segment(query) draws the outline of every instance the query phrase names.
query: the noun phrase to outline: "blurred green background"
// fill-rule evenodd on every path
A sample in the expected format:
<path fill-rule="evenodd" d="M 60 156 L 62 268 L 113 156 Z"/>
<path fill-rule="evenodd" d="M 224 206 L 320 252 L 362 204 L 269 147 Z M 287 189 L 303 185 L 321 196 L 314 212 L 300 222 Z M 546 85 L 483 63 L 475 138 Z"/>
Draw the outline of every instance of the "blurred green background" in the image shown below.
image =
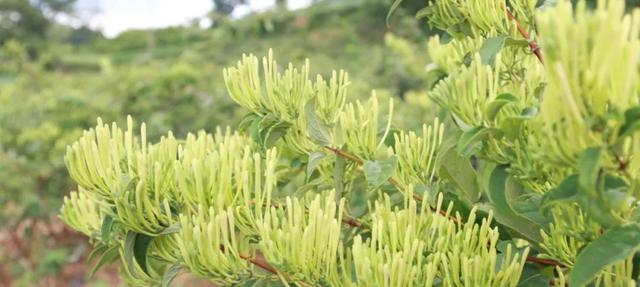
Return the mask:
<path fill-rule="evenodd" d="M 245 1 L 231 0 L 213 0 L 212 11 L 202 11 L 202 17 L 180 26 L 151 29 L 128 30 L 109 38 L 89 26 L 75 0 L 0 0 L 0 286 L 119 286 L 114 267 L 105 269 L 89 280 L 86 275 L 91 266 L 85 260 L 89 247 L 85 238 L 66 228 L 56 216 L 63 196 L 75 188 L 65 170 L 63 159 L 67 145 L 79 138 L 83 131 L 95 125 L 97 117 L 122 124 L 130 113 L 137 122 L 146 121 L 151 140 L 171 130 L 179 137 L 202 129 L 212 132 L 217 125 L 236 125 L 244 113 L 227 97 L 222 78 L 222 68 L 235 64 L 244 52 L 264 56 L 270 47 L 281 64 L 291 61 L 295 64 L 310 58 L 313 73 L 328 75 L 334 69 L 345 69 L 351 76 L 351 99 L 368 96 L 374 88 L 380 97 L 397 97 L 404 116 L 398 119 L 398 124 L 426 122 L 428 118 L 421 110 L 427 103 L 423 91 L 425 83 L 426 50 L 424 40 L 429 32 L 425 24 L 419 24 L 413 16 L 425 1 L 406 1 L 387 26 L 385 20 L 391 1 L 380 0 L 314 1 L 302 8 L 289 10 L 284 0 L 238 18 L 231 12 Z M 174 1 L 175 5 L 189 5 L 189 1 Z"/>

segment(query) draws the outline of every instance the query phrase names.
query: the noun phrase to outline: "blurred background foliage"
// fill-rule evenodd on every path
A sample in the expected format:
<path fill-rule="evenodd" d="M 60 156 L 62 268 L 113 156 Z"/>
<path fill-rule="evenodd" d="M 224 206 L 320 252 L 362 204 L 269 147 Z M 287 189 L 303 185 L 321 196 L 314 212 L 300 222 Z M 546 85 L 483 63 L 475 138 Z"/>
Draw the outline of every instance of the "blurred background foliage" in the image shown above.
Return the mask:
<path fill-rule="evenodd" d="M 236 125 L 243 115 L 226 95 L 222 79 L 222 67 L 233 65 L 243 52 L 263 56 L 269 48 L 273 48 L 279 60 L 300 63 L 309 57 L 313 71 L 327 76 L 334 69 L 344 69 L 351 74 L 351 98 L 366 97 L 375 89 L 379 98 L 394 97 L 401 113 L 394 118 L 396 126 L 412 129 L 430 121 L 436 111 L 424 92 L 436 75 L 428 73 L 425 40 L 430 31 L 426 24 L 415 19 L 416 11 L 425 5 L 426 0 L 405 0 L 386 25 L 385 18 L 393 0 L 316 0 L 307 8 L 289 11 L 285 1 L 278 0 L 271 9 L 239 18 L 230 17 L 234 8 L 247 0 L 213 0 L 214 8 L 207 16 L 211 24 L 203 29 L 197 20 L 190 25 L 169 28 L 125 31 L 114 38 L 108 38 L 86 26 L 71 26 L 58 23 L 57 18 L 74 16 L 75 0 L 0 0 L 0 286 L 114 286 L 118 284 L 113 268 L 103 270 L 91 280 L 87 280 L 88 265 L 85 261 L 88 248 L 86 239 L 68 230 L 56 217 L 64 195 L 74 188 L 64 168 L 63 157 L 66 146 L 80 136 L 83 130 L 94 126 L 97 117 L 122 124 L 127 114 L 146 123 L 152 141 L 171 129 L 178 137 L 201 129 L 211 132 L 219 125 Z M 640 0 L 627 0 L 630 6 L 639 6 Z"/>
<path fill-rule="evenodd" d="M 287 11 L 286 1 L 279 1 L 270 9 L 235 19 L 229 16 L 236 5 L 246 2 L 242 0 L 213 0 L 215 9 L 208 14 L 211 25 L 204 28 L 196 21 L 191 25 L 158 29 L 126 31 L 110 39 L 85 26 L 73 27 L 56 22 L 60 15 L 74 15 L 74 0 L 0 0 L 0 286 L 97 286 L 118 284 L 109 268 L 90 282 L 86 277 L 88 265 L 85 261 L 88 246 L 84 238 L 69 231 L 56 218 L 63 195 L 74 189 L 64 167 L 63 156 L 67 145 L 78 138 L 84 129 L 94 126 L 97 117 L 122 124 L 127 114 L 147 123 L 150 137 L 157 138 L 171 129 L 179 137 L 202 129 L 212 132 L 217 125 L 236 125 L 243 115 L 226 95 L 222 79 L 222 68 L 234 64 L 243 52 L 263 56 L 272 47 L 280 60 L 300 63 L 309 57 L 314 72 L 327 75 L 334 69 L 344 69 L 351 74 L 350 94 L 353 98 L 366 97 L 375 89 L 379 97 L 405 98 L 402 118 L 398 118 L 398 125 L 418 125 L 428 120 L 426 96 L 422 91 L 426 81 L 425 36 L 429 31 L 425 25 L 418 23 L 413 16 L 423 1 L 407 1 L 386 26 L 385 19 L 391 1 L 377 0 L 315 1 L 308 8 Z"/>

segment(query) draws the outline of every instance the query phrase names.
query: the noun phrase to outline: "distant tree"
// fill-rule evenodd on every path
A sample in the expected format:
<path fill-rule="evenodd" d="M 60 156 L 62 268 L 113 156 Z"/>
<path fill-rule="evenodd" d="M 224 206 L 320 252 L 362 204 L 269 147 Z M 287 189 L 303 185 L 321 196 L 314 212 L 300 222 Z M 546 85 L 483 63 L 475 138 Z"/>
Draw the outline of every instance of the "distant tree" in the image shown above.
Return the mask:
<path fill-rule="evenodd" d="M 288 1 L 286 0 L 276 0 L 276 8 L 279 10 L 283 11 L 288 9 Z"/>
<path fill-rule="evenodd" d="M 99 32 L 92 29 L 87 26 L 82 26 L 72 30 L 69 34 L 66 40 L 70 43 L 76 46 L 89 44 L 94 42 L 99 39 L 103 38 L 103 34 Z"/>
<path fill-rule="evenodd" d="M 219 14 L 223 16 L 229 16 L 238 5 L 246 4 L 248 0 L 213 0 L 214 8 L 214 13 Z"/>
<path fill-rule="evenodd" d="M 78 0 L 36 0 L 31 2 L 37 7 L 47 16 L 51 19 L 54 19 L 58 15 L 62 13 L 65 14 L 69 14 L 73 13 L 75 5 Z"/>
<path fill-rule="evenodd" d="M 15 39 L 23 43 L 31 42 L 45 36 L 49 22 L 41 10 L 34 6 L 27 0 L 2 0 L 0 3 L 0 46 L 10 39 Z"/>

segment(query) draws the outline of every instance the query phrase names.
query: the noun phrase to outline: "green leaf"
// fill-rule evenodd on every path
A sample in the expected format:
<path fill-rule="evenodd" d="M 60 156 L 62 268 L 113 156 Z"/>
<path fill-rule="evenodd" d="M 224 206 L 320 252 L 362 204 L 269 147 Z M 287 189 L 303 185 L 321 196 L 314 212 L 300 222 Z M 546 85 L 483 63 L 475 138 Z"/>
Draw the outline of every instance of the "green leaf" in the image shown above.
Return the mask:
<path fill-rule="evenodd" d="M 570 175 L 563 180 L 556 188 L 552 189 L 544 194 L 540 207 L 543 212 L 545 212 L 551 207 L 556 204 L 561 203 L 567 203 L 578 202 L 580 195 L 578 185 L 578 175 Z"/>
<path fill-rule="evenodd" d="M 640 246 L 640 224 L 634 223 L 616 227 L 609 230 L 586 246 L 578 255 L 570 275 L 571 286 L 583 286 L 591 282 L 597 274 L 608 266 L 631 256 L 636 252 Z"/>
<path fill-rule="evenodd" d="M 609 209 L 619 211 L 623 211 L 627 204 L 629 199 L 628 184 L 621 178 L 611 174 L 605 173 L 601 179 L 601 183 L 599 189 L 599 193 L 604 197 L 604 201 L 607 205 Z"/>
<path fill-rule="evenodd" d="M 315 170 L 326 156 L 326 153 L 321 151 L 317 151 L 310 154 L 309 156 L 307 165 L 306 174 L 307 179 L 312 175 Z"/>
<path fill-rule="evenodd" d="M 555 188 L 547 192 L 543 197 L 540 207 L 543 212 L 548 212 L 549 209 L 555 205 L 564 203 L 569 204 L 575 203 L 579 204 L 581 208 L 595 220 L 602 225 L 606 227 L 618 225 L 620 222 L 612 213 L 612 209 L 611 204 L 618 205 L 624 204 L 627 200 L 626 185 L 621 179 L 608 175 L 601 177 L 602 186 L 598 188 L 599 195 L 584 192 L 579 183 L 580 177 L 577 175 L 571 175 L 566 178 Z"/>
<path fill-rule="evenodd" d="M 109 249 L 109 246 L 105 245 L 107 244 L 100 243 L 91 251 L 86 260 L 88 262 L 90 262 L 97 256 L 104 254 L 105 251 Z"/>
<path fill-rule="evenodd" d="M 519 117 L 510 117 L 500 122 L 500 130 L 506 139 L 515 139 L 519 138 L 525 124 L 525 120 Z"/>
<path fill-rule="evenodd" d="M 620 138 L 631 135 L 639 129 L 640 129 L 640 107 L 633 107 L 624 112 L 624 123 L 620 128 L 618 137 Z"/>
<path fill-rule="evenodd" d="M 549 285 L 549 278 L 543 274 L 541 273 L 534 273 L 532 274 L 527 274 L 528 276 L 523 275 L 521 276 L 522 278 L 520 282 L 519 282 L 517 286 L 520 287 L 548 287 Z"/>
<path fill-rule="evenodd" d="M 610 174 L 605 173 L 603 174 L 596 174 L 597 186 L 588 193 L 581 187 L 581 191 L 584 197 L 581 202 L 582 206 L 590 216 L 604 227 L 608 228 L 619 225 L 623 222 L 614 214 L 614 211 L 624 212 L 623 208 L 627 208 L 627 203 L 628 195 L 626 182 L 620 178 Z"/>
<path fill-rule="evenodd" d="M 260 138 L 262 139 L 262 143 L 265 148 L 269 148 L 274 146 L 275 142 L 281 138 L 286 134 L 288 130 L 290 125 L 286 123 L 282 122 L 274 122 L 262 128 L 262 130 Z"/>
<path fill-rule="evenodd" d="M 397 9 L 403 1 L 404 0 L 395 0 L 392 4 L 387 14 L 386 19 L 386 23 L 387 27 L 389 26 L 389 22 L 390 18 L 392 15 Z"/>
<path fill-rule="evenodd" d="M 492 173 L 489 182 L 488 196 L 493 208 L 495 216 L 497 221 L 523 236 L 524 238 L 534 242 L 541 242 L 542 240 L 540 234 L 541 226 L 517 213 L 510 204 L 511 199 L 508 198 L 507 181 L 509 176 L 506 170 L 506 166 L 497 166 Z"/>
<path fill-rule="evenodd" d="M 260 118 L 256 118 L 251 124 L 248 129 L 248 133 L 251 138 L 256 142 L 258 143 L 262 142 L 260 130 L 260 126 L 261 120 Z"/>
<path fill-rule="evenodd" d="M 370 188 L 375 189 L 379 187 L 387 181 L 394 173 L 397 167 L 398 163 L 397 157 L 394 155 L 385 160 L 381 161 L 365 161 L 363 167 L 365 176 L 368 184 Z"/>
<path fill-rule="evenodd" d="M 418 11 L 415 16 L 417 18 L 415 19 L 420 19 L 425 18 L 432 14 L 432 10 L 430 6 L 426 6 L 428 7 L 424 7 L 419 10 Z"/>
<path fill-rule="evenodd" d="M 112 217 L 110 215 L 106 215 L 103 220 L 101 227 L 101 237 L 103 242 L 109 242 L 112 228 L 114 222 Z"/>
<path fill-rule="evenodd" d="M 466 199 L 470 202 L 475 202 L 479 199 L 481 190 L 478 175 L 473 167 L 469 158 L 460 156 L 453 148 L 449 148 L 438 160 L 438 164 L 440 167 L 438 172 L 438 176 L 444 179 L 448 179 L 452 183 L 461 191 L 463 192 Z"/>
<path fill-rule="evenodd" d="M 487 38 L 484 42 L 479 51 L 480 56 L 483 64 L 493 66 L 495 63 L 496 57 L 503 47 L 505 43 L 506 37 L 504 36 L 496 36 L 498 37 Z"/>
<path fill-rule="evenodd" d="M 579 154 L 578 159 L 578 163 L 579 185 L 582 191 L 592 196 L 596 194 L 596 184 L 598 179 L 598 175 L 600 168 L 599 164 L 601 155 L 601 148 L 588 148 Z"/>
<path fill-rule="evenodd" d="M 117 245 L 110 247 L 104 252 L 100 258 L 92 268 L 88 274 L 88 278 L 92 278 L 95 273 L 103 266 L 106 264 L 109 264 L 113 262 L 118 258 L 119 254 Z"/>
<path fill-rule="evenodd" d="M 311 140 L 315 143 L 322 146 L 326 146 L 330 145 L 331 141 L 331 137 L 330 133 L 328 129 L 321 120 L 317 118 L 316 113 L 316 104 L 315 99 L 311 99 L 305 106 L 305 110 L 307 118 L 307 127 Z"/>
<path fill-rule="evenodd" d="M 471 27 L 471 25 L 468 20 L 465 20 L 465 21 L 458 23 L 448 27 L 446 30 L 447 33 L 455 38 L 456 37 L 464 37 L 466 36 L 470 37 L 474 37 L 473 31 Z"/>
<path fill-rule="evenodd" d="M 257 120 L 259 121 L 260 119 L 260 117 L 252 113 L 249 113 L 242 118 L 238 126 L 238 129 L 242 131 L 245 131 L 249 129 L 253 123 Z"/>
<path fill-rule="evenodd" d="M 457 152 L 462 156 L 467 157 L 471 155 L 476 147 L 488 136 L 499 132 L 499 130 L 492 128 L 487 128 L 479 126 L 480 127 L 475 127 L 463 133 L 458 142 L 457 147 Z"/>
<path fill-rule="evenodd" d="M 588 148 L 579 154 L 578 159 L 578 178 L 579 190 L 581 194 L 580 201 L 581 205 L 589 215 L 599 223 L 605 227 L 615 226 L 621 223 L 619 219 L 613 214 L 611 203 L 623 208 L 627 198 L 626 189 L 626 183 L 621 179 L 611 175 L 601 174 L 600 167 L 602 148 Z"/>
<path fill-rule="evenodd" d="M 178 223 L 176 223 L 166 228 L 161 232 L 158 234 L 159 236 L 166 235 L 174 234 L 179 232 L 181 228 L 181 225 Z"/>
<path fill-rule="evenodd" d="M 124 259 L 130 272 L 133 274 L 137 273 L 134 267 L 134 263 L 136 263 L 141 267 L 144 272 L 147 272 L 147 253 L 148 249 L 152 242 L 153 237 L 144 234 L 133 232 L 135 231 L 129 231 L 125 237 L 124 248 Z"/>
<path fill-rule="evenodd" d="M 162 279 L 161 283 L 161 287 L 168 287 L 178 274 L 183 268 L 183 266 L 179 262 L 170 266 L 165 272 Z"/>
<path fill-rule="evenodd" d="M 497 96 L 496 99 L 489 103 L 485 111 L 485 114 L 488 120 L 492 120 L 491 121 L 495 119 L 498 113 L 502 108 L 504 106 L 507 104 L 517 102 L 519 101 L 519 98 L 512 94 L 508 93 L 504 93 Z"/>

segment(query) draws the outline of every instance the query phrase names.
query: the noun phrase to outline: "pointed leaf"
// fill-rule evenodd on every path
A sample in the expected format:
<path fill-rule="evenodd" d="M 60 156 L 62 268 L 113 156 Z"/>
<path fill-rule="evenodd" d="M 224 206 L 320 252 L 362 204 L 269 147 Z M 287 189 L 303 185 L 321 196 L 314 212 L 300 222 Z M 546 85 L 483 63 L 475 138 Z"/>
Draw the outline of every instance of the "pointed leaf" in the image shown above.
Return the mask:
<path fill-rule="evenodd" d="M 487 38 L 484 42 L 479 51 L 480 56 L 483 64 L 494 66 L 497 54 L 501 51 L 505 43 L 506 37 L 504 36 L 496 36 L 498 37 Z"/>
<path fill-rule="evenodd" d="M 432 10 L 430 6 L 429 6 L 419 9 L 415 16 L 417 18 L 415 19 L 420 19 L 425 18 L 432 14 Z"/>
<path fill-rule="evenodd" d="M 181 228 L 181 225 L 178 223 L 176 223 L 166 228 L 161 232 L 157 235 L 161 236 L 164 235 L 174 234 L 179 232 Z"/>
<path fill-rule="evenodd" d="M 448 27 L 446 30 L 447 33 L 455 38 L 456 37 L 463 37 L 465 36 L 474 37 L 474 34 L 469 21 L 468 20 L 464 20 L 464 21 L 453 25 Z"/>
<path fill-rule="evenodd" d="M 311 140 L 315 143 L 319 145 L 324 146 L 330 145 L 331 141 L 331 137 L 330 133 L 328 129 L 321 120 L 317 118 L 316 113 L 316 103 L 314 98 L 306 104 L 305 109 L 306 114 L 307 118 L 307 127 Z"/>
<path fill-rule="evenodd" d="M 100 256 L 104 254 L 104 252 L 108 250 L 109 248 L 110 247 L 105 244 L 101 243 L 99 243 L 90 253 L 86 259 L 87 263 L 91 262 L 96 256 Z"/>
<path fill-rule="evenodd" d="M 243 117 L 238 125 L 238 129 L 242 131 L 247 131 L 256 120 L 259 121 L 260 119 L 260 117 L 252 113 L 249 113 Z"/>
<path fill-rule="evenodd" d="M 511 103 L 518 102 L 518 97 L 508 93 L 503 93 L 505 94 L 501 94 L 495 98 L 492 102 L 488 104 L 486 110 L 485 109 L 485 114 L 488 120 L 494 120 L 496 117 L 498 113 L 502 108 L 504 106 L 507 104 Z"/>
<path fill-rule="evenodd" d="M 109 242 L 112 228 L 114 222 L 113 218 L 109 215 L 106 215 L 103 220 L 101 227 L 101 237 L 103 242 Z"/>
<path fill-rule="evenodd" d="M 387 14 L 386 19 L 386 25 L 389 26 L 389 22 L 390 18 L 392 15 L 397 9 L 403 1 L 404 0 L 395 0 L 392 4 Z"/>
<path fill-rule="evenodd" d="M 321 151 L 317 151 L 310 154 L 308 160 L 306 172 L 307 179 L 312 175 L 315 170 L 326 156 L 326 153 Z"/>
<path fill-rule="evenodd" d="M 640 224 L 634 223 L 612 228 L 586 246 L 578 255 L 570 275 L 571 286 L 583 286 L 591 282 L 597 274 L 608 266 L 617 262 L 621 261 L 637 252 L 640 246 Z"/>
<path fill-rule="evenodd" d="M 119 254 L 118 250 L 117 245 L 109 248 L 104 252 L 96 264 L 92 268 L 88 274 L 88 278 L 92 278 L 95 273 L 103 266 L 106 264 L 109 264 L 113 262 L 118 258 Z"/>
<path fill-rule="evenodd" d="M 135 265 L 134 263 L 136 263 L 141 267 L 144 272 L 147 272 L 147 253 L 148 249 L 151 244 L 153 237 L 144 234 L 133 232 L 135 231 L 129 231 L 125 237 L 124 248 L 124 259 L 129 269 L 132 274 L 136 274 Z"/>
<path fill-rule="evenodd" d="M 541 226 L 517 213 L 510 204 L 510 200 L 508 196 L 507 184 L 508 174 L 505 166 L 499 166 L 494 169 L 491 175 L 489 182 L 489 191 L 488 189 L 489 200 L 492 205 L 496 219 L 500 223 L 510 228 L 523 236 L 524 238 L 534 242 L 541 242 L 542 240 L 540 233 Z"/>
<path fill-rule="evenodd" d="M 480 144 L 480 142 L 490 135 L 494 134 L 499 132 L 499 130 L 492 128 L 487 128 L 479 126 L 480 127 L 475 127 L 463 133 L 458 142 L 457 148 L 457 152 L 462 156 L 466 157 L 471 156 L 473 152 L 475 147 Z"/>
<path fill-rule="evenodd" d="M 624 124 L 620 127 L 619 134 L 620 138 L 631 135 L 640 128 L 640 107 L 633 107 L 624 112 Z"/>
<path fill-rule="evenodd" d="M 596 194 L 596 185 L 600 168 L 601 148 L 586 148 L 578 157 L 578 163 L 579 185 L 581 189 L 584 192 L 592 196 Z"/>
<path fill-rule="evenodd" d="M 543 212 L 547 211 L 551 207 L 556 204 L 561 203 L 570 203 L 577 202 L 580 196 L 578 184 L 578 175 L 570 175 L 563 180 L 557 187 L 552 189 L 544 194 L 540 207 Z"/>
<path fill-rule="evenodd" d="M 473 167 L 469 158 L 461 156 L 452 148 L 444 152 L 439 160 L 440 168 L 438 174 L 438 176 L 444 179 L 448 179 L 452 183 L 461 191 L 464 193 L 465 198 L 471 202 L 475 202 L 479 199 L 480 193 L 480 185 L 477 173 Z"/>
<path fill-rule="evenodd" d="M 178 274 L 181 270 L 182 272 L 183 266 L 179 263 L 175 263 L 166 270 L 163 276 L 161 283 L 161 287 L 168 287 Z"/>
<path fill-rule="evenodd" d="M 262 143 L 265 148 L 273 147 L 275 143 L 287 133 L 289 126 L 290 125 L 282 122 L 275 122 L 263 128 L 261 134 Z"/>

